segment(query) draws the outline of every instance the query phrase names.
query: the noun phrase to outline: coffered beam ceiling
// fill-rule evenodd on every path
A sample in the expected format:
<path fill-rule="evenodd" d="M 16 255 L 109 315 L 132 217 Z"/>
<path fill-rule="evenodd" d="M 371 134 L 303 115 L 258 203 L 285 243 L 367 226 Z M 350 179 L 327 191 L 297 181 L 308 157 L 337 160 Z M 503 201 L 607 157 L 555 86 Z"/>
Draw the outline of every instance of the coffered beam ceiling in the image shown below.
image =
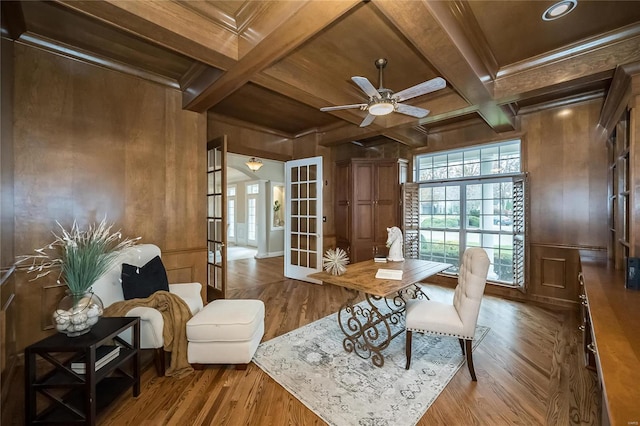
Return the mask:
<path fill-rule="evenodd" d="M 478 113 L 494 129 L 499 132 L 512 130 L 516 127 L 514 117 L 511 112 L 497 105 L 490 92 L 481 80 L 487 73 L 479 74 L 471 65 L 479 62 L 473 50 L 467 46 L 468 42 L 458 23 L 452 15 L 449 2 L 399 2 L 391 0 L 374 0 L 374 3 L 385 15 L 420 52 L 426 58 L 435 66 L 445 80 L 450 84 L 471 104 L 478 105 Z"/>
<path fill-rule="evenodd" d="M 200 112 L 205 111 L 215 105 L 250 80 L 252 76 L 278 61 L 332 22 L 336 20 L 354 6 L 360 3 L 356 0 L 349 1 L 311 2 L 285 2 L 292 7 L 297 8 L 285 22 L 272 29 L 269 34 L 249 51 L 219 79 L 201 93 L 185 107 L 192 110 Z"/>
<path fill-rule="evenodd" d="M 83 0 L 59 0 L 58 2 L 72 9 L 96 18 L 113 26 L 209 65 L 217 68 L 226 69 L 230 67 L 236 62 L 238 54 L 238 38 L 236 34 L 221 27 L 212 25 L 210 21 L 198 14 L 183 7 L 179 4 L 171 1 L 162 1 L 154 2 L 105 0 L 101 1 Z"/>
<path fill-rule="evenodd" d="M 358 63 L 357 69 L 347 51 L 341 55 L 341 39 L 354 37 L 368 48 L 367 55 L 377 50 L 402 51 L 398 60 L 426 68 L 420 71 L 442 76 L 447 82 L 447 89 L 410 101 L 412 105 L 428 109 L 432 112 L 422 120 L 396 113 L 377 119 L 367 128 L 358 128 L 365 114 L 357 109 L 336 110 L 326 114 L 341 120 L 333 122 L 299 127 L 300 132 L 274 129 L 276 133 L 293 139 L 317 131 L 320 143 L 327 146 L 382 135 L 412 147 L 425 144 L 427 129 L 437 122 L 480 118 L 496 132 L 509 132 L 516 128 L 515 115 L 522 101 L 568 92 L 580 88 L 593 90 L 594 83 L 604 87 L 612 77 L 615 65 L 640 61 L 640 27 L 637 23 L 514 63 L 501 66 L 487 38 L 487 11 L 468 0 L 433 1 L 361 0 L 320 1 L 306 0 L 277 2 L 257 1 L 228 2 L 186 1 L 57 0 L 60 4 L 179 54 L 197 61 L 175 84 L 182 90 L 184 108 L 199 112 L 210 110 L 220 114 L 234 93 L 249 83 L 256 85 L 316 110 L 324 106 L 350 104 L 363 95 L 348 78 L 354 73 L 369 72 Z M 333 61 L 331 72 L 325 70 L 326 60 Z M 358 34 L 361 26 L 370 33 Z M 238 96 L 230 102 L 237 106 Z M 376 45 L 366 43 L 377 39 Z M 333 45 L 338 51 L 328 51 Z M 409 50 L 416 58 L 409 58 Z"/>

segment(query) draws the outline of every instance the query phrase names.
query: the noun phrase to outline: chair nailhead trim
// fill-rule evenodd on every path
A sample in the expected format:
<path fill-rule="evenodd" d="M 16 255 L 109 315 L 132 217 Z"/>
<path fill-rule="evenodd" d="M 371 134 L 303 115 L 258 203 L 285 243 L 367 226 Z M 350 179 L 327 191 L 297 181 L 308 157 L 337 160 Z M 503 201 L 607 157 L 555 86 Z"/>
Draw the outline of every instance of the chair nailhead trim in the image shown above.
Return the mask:
<path fill-rule="evenodd" d="M 468 337 L 455 334 L 437 332 L 418 329 L 413 329 L 407 328 L 406 331 L 418 332 L 419 333 L 426 334 L 439 335 L 453 337 L 459 338 L 467 340 L 473 340 L 475 336 Z"/>

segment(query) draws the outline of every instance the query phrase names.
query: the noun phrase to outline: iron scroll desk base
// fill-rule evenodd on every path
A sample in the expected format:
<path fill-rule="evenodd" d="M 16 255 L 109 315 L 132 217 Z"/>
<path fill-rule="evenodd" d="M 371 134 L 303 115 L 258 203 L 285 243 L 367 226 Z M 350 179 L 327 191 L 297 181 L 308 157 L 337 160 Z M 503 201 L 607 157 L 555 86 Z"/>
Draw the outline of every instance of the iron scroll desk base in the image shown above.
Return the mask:
<path fill-rule="evenodd" d="M 359 292 L 354 291 L 352 296 L 343 304 L 338 312 L 338 323 L 345 336 L 342 343 L 345 351 L 354 353 L 362 359 L 371 359 L 375 366 L 380 367 L 384 366 L 384 356 L 382 352 L 388 347 L 392 340 L 404 331 L 404 313 L 406 309 L 406 300 L 410 298 L 424 298 L 428 300 L 428 297 L 416 283 L 412 287 L 400 290 L 393 298 L 365 294 L 365 301 L 358 304 L 353 304 Z"/>
<path fill-rule="evenodd" d="M 370 260 L 348 265 L 345 273 L 341 275 L 333 275 L 327 272 L 316 272 L 308 277 L 352 290 L 348 298 L 338 312 L 337 318 L 341 329 L 345 335 L 343 346 L 348 353 L 352 352 L 364 359 L 371 359 L 374 365 L 380 367 L 384 365 L 383 351 L 389 346 L 390 342 L 404 330 L 404 315 L 406 308 L 406 301 L 413 298 L 428 298 L 417 284 L 438 273 L 452 266 L 451 264 L 415 259 L 405 259 L 404 261 L 384 263 L 383 268 L 402 271 L 401 279 L 380 279 L 375 277 L 381 264 Z M 357 304 L 353 304 L 360 291 L 365 295 L 365 300 Z"/>

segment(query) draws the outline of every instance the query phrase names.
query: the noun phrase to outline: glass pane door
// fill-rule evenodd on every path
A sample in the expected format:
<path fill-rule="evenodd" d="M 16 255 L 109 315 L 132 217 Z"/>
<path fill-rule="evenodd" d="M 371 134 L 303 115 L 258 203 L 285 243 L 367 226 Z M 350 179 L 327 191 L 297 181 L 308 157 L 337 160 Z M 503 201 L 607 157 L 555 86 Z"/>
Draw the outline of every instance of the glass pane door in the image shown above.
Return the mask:
<path fill-rule="evenodd" d="M 207 149 L 207 177 L 208 181 L 207 198 L 207 239 L 208 253 L 207 276 L 207 301 L 226 297 L 226 268 L 227 248 L 226 244 L 227 238 L 226 168 L 226 149 L 227 143 L 226 136 L 208 142 Z"/>
<path fill-rule="evenodd" d="M 287 162 L 285 167 L 286 189 L 285 251 L 285 277 L 321 284 L 320 281 L 307 278 L 309 274 L 322 271 L 322 241 L 323 237 L 322 220 L 322 157 L 304 159 Z"/>

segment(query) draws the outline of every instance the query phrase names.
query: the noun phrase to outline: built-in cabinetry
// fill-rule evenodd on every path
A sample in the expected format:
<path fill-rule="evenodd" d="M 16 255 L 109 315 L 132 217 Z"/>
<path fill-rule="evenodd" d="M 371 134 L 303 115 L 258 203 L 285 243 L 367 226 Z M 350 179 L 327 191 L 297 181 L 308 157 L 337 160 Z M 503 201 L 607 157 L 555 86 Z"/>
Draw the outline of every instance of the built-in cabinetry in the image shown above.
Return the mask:
<path fill-rule="evenodd" d="M 596 371 L 595 346 L 593 339 L 591 320 L 588 308 L 588 302 L 584 286 L 584 276 L 581 271 L 578 274 L 580 310 L 581 322 L 579 329 L 582 334 L 582 342 L 584 362 L 584 367 Z"/>
<path fill-rule="evenodd" d="M 386 242 L 387 236 L 387 227 L 401 226 L 401 184 L 406 182 L 408 161 L 400 159 L 353 159 L 336 163 L 335 217 L 336 245 L 346 250 L 352 263 L 373 258 L 374 254 L 387 254 Z"/>
<path fill-rule="evenodd" d="M 616 125 L 607 142 L 609 162 L 608 190 L 609 204 L 609 229 L 610 235 L 608 247 L 610 257 L 613 261 L 617 269 L 624 268 L 626 259 L 630 254 L 630 216 L 632 212 L 630 202 L 631 197 L 630 186 L 630 177 L 632 173 L 630 166 L 630 131 L 629 127 L 630 117 L 630 110 L 626 109 L 621 119 Z"/>
<path fill-rule="evenodd" d="M 640 332 L 640 316 L 638 312 L 640 305 L 640 291 L 626 289 L 624 282 L 624 270 L 615 269 L 612 261 L 608 261 L 604 256 L 595 256 L 591 251 L 580 251 L 581 274 L 583 278 L 585 318 L 585 361 L 595 364 L 602 389 L 603 405 L 602 425 L 625 425 L 634 424 L 640 421 L 640 389 L 638 385 L 640 381 Z"/>

